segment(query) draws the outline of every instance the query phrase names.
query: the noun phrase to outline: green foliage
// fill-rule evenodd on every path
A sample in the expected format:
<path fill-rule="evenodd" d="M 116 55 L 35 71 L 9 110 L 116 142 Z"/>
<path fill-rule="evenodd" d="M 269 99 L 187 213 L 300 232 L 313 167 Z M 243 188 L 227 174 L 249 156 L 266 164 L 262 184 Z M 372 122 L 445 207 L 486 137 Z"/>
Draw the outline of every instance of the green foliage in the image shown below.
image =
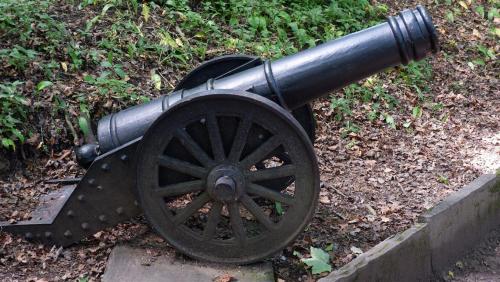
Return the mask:
<path fill-rule="evenodd" d="M 281 203 L 279 202 L 275 202 L 275 207 L 276 213 L 280 216 L 282 216 L 284 213 L 284 211 Z"/>
<path fill-rule="evenodd" d="M 77 11 L 88 16 L 78 21 L 59 17 L 60 11 L 55 7 L 61 3 L 51 0 L 1 0 L 0 5 L 0 31 L 3 39 L 8 39 L 5 49 L 0 50 L 0 60 L 12 74 L 24 72 L 29 68 L 40 70 L 32 78 L 20 79 L 38 82 L 33 91 L 33 100 L 40 99 L 41 91 L 50 92 L 52 84 L 67 83 L 66 79 L 80 80 L 83 86 L 76 96 L 81 113 L 90 116 L 95 114 L 93 106 L 111 100 L 119 102 L 120 106 L 127 106 L 147 100 L 142 95 L 173 87 L 170 80 L 165 80 L 157 70 L 169 70 L 177 78 L 201 61 L 221 54 L 234 53 L 245 53 L 276 59 L 373 25 L 384 20 L 388 10 L 385 5 L 373 4 L 367 0 L 314 1 L 282 0 L 259 1 L 251 0 L 214 0 L 206 1 L 172 0 L 143 1 L 133 0 L 83 0 L 63 2 L 74 6 L 70 13 Z M 382 120 L 394 128 L 396 124 L 387 111 L 398 107 L 398 101 L 388 93 L 382 81 L 372 78 L 367 83 L 352 85 L 346 88 L 341 96 L 332 98 L 331 106 L 336 120 L 344 125 L 342 136 L 359 132 L 360 128 L 351 119 L 353 108 L 367 106 L 367 116 L 370 121 Z M 403 84 L 413 88 L 423 97 L 427 90 L 426 84 L 429 67 L 424 63 L 415 66 L 409 65 L 397 76 Z M 56 112 L 60 114 L 75 104 L 70 95 L 54 96 Z M 476 12 L 486 18 L 494 16 L 496 11 L 485 5 L 483 9 L 477 7 Z M 29 126 L 16 123 L 14 128 L 26 134 Z M 13 77 L 2 77 L 2 81 L 13 81 L 20 78 Z M 147 84 L 139 80 L 149 75 Z"/>
<path fill-rule="evenodd" d="M 418 95 L 421 100 L 424 100 L 426 94 L 429 90 L 428 82 L 432 79 L 433 72 L 431 66 L 426 60 L 419 62 L 412 62 L 406 66 L 402 67 L 399 73 L 400 82 L 405 85 L 414 89 Z"/>
<path fill-rule="evenodd" d="M 378 76 L 369 77 L 364 83 L 358 83 L 350 85 L 344 88 L 342 95 L 331 95 L 331 102 L 330 106 L 334 113 L 334 119 L 338 121 L 344 121 L 344 127 L 342 131 L 342 136 L 345 137 L 351 132 L 356 133 L 360 130 L 350 119 L 354 108 L 358 108 L 365 109 L 366 117 L 369 121 L 380 120 L 384 122 L 391 128 L 396 129 L 397 125 L 392 115 L 387 112 L 400 108 L 400 104 L 397 98 L 389 94 L 384 85 L 384 81 L 380 80 Z M 426 95 L 429 90 L 428 82 L 432 79 L 432 69 L 429 63 L 425 61 L 413 62 L 406 66 L 400 67 L 397 73 L 396 82 L 400 85 L 412 89 L 417 95 L 419 104 L 413 106 L 411 114 L 414 118 L 420 118 L 422 115 L 422 105 L 429 99 Z M 443 109 L 438 104 L 431 108 L 437 110 Z M 408 127 L 411 123 L 405 123 L 402 127 Z"/>
<path fill-rule="evenodd" d="M 36 89 L 37 91 L 41 91 L 46 88 L 51 86 L 54 84 L 50 81 L 40 81 L 37 85 Z"/>
<path fill-rule="evenodd" d="M 33 49 L 46 52 L 52 54 L 65 43 L 65 39 L 67 35 L 64 23 L 58 21 L 45 12 L 53 2 L 49 0 L 2 0 L 0 3 L 0 29 L 4 34 L 1 36 L 18 38 L 21 44 L 31 44 Z M 45 40 L 33 40 L 34 36 L 43 38 Z"/>
<path fill-rule="evenodd" d="M 133 86 L 125 81 L 115 78 L 111 74 L 111 72 L 102 72 L 100 76 L 96 77 L 90 75 L 84 76 L 84 81 L 89 84 L 97 87 L 100 94 L 107 96 L 109 96 L 120 99 L 121 98 L 131 97 L 135 97 Z"/>
<path fill-rule="evenodd" d="M 302 258 L 301 260 L 308 266 L 312 268 L 312 274 L 319 274 L 325 272 L 331 272 L 332 269 L 330 263 L 329 264 L 330 259 L 330 255 L 326 252 L 319 248 L 310 247 L 310 252 L 311 258 Z"/>
<path fill-rule="evenodd" d="M 0 147 L 15 149 L 16 142 L 24 142 L 25 136 L 18 128 L 27 121 L 27 117 L 29 110 L 29 101 L 22 96 L 18 91 L 19 86 L 23 83 L 17 81 L 10 83 L 4 83 L 0 84 L 0 135 L 1 143 Z"/>
<path fill-rule="evenodd" d="M 91 130 L 91 128 L 88 120 L 86 117 L 80 116 L 78 119 L 78 123 L 79 127 L 83 134 L 86 139 L 90 134 Z"/>
<path fill-rule="evenodd" d="M 438 182 L 443 184 L 445 185 L 449 185 L 449 180 L 446 176 L 440 175 L 438 175 L 437 180 Z"/>
<path fill-rule="evenodd" d="M 7 49 L 0 49 L 0 60 L 6 62 L 7 66 L 13 67 L 17 70 L 25 70 L 29 63 L 34 60 L 37 55 L 36 51 L 30 49 L 26 49 L 16 44 L 13 48 Z"/>

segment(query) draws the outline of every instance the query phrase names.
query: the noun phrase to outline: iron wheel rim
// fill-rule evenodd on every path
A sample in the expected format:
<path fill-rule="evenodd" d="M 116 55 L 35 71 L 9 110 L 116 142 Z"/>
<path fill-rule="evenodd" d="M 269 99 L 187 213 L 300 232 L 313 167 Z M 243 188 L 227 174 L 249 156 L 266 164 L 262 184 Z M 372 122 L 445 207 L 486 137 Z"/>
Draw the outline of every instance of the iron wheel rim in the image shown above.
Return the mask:
<path fill-rule="evenodd" d="M 252 93 L 215 90 L 191 96 L 174 106 L 156 120 L 144 136 L 138 151 L 137 185 L 141 204 L 150 223 L 169 243 L 188 256 L 208 261 L 241 264 L 255 262 L 280 251 L 296 238 L 309 222 L 314 213 L 319 193 L 319 173 L 313 148 L 307 134 L 291 115 L 273 102 Z M 276 177 L 294 177 L 292 196 L 288 191 L 275 191 L 258 184 L 267 179 L 276 179 Z M 224 118 L 234 118 L 238 120 L 231 145 L 225 147 L 223 132 L 219 127 Z M 260 170 L 255 168 L 256 164 L 276 156 L 284 151 L 292 162 Z M 210 145 L 204 144 L 189 134 L 189 127 L 198 123 L 205 124 Z M 220 188 L 211 188 L 215 181 L 229 175 L 235 188 L 224 194 Z M 249 145 L 255 137 L 250 137 L 254 127 L 263 129 L 270 134 L 253 148 Z M 191 156 L 191 160 L 179 160 L 169 154 L 179 154 L 179 149 L 170 149 L 175 139 Z M 274 202 L 287 209 L 277 217 L 278 212 L 268 208 Z M 188 203 L 183 207 L 175 206 L 186 196 Z M 172 176 L 179 172 L 188 178 L 179 180 Z M 229 229 L 231 236 L 224 238 L 224 228 Z M 244 209 L 249 212 L 253 220 L 243 215 Z M 216 169 L 223 169 L 223 174 L 219 175 Z M 251 222 L 257 223 L 254 231 Z M 223 219 L 227 224 L 222 227 Z M 223 196 L 228 192 L 229 198 Z M 173 207 L 167 206 L 173 202 Z"/>

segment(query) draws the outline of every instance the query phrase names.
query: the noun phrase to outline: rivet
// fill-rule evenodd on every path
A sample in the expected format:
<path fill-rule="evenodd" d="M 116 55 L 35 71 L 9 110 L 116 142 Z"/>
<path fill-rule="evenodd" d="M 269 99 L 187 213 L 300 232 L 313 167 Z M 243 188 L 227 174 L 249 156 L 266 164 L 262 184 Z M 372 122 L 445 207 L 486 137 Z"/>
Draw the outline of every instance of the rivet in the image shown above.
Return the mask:
<path fill-rule="evenodd" d="M 101 190 L 104 188 L 100 185 L 99 184 L 96 188 L 98 189 L 96 190 Z"/>
<path fill-rule="evenodd" d="M 109 171 L 110 167 L 109 168 L 109 164 L 105 163 L 101 165 L 101 169 L 104 171 Z"/>
<path fill-rule="evenodd" d="M 92 178 L 88 180 L 87 183 L 92 186 L 95 184 L 95 179 Z"/>
<path fill-rule="evenodd" d="M 139 204 L 137 200 L 134 200 L 134 204 L 135 206 L 139 206 Z"/>
<path fill-rule="evenodd" d="M 120 159 L 124 162 L 128 160 L 128 156 L 125 154 L 124 154 L 120 156 Z"/>
<path fill-rule="evenodd" d="M 46 232 L 45 233 L 45 237 L 47 238 L 51 238 L 52 237 L 52 233 L 48 231 Z"/>
<path fill-rule="evenodd" d="M 81 224 L 81 228 L 84 230 L 88 230 L 89 228 L 89 224 L 85 222 Z"/>
<path fill-rule="evenodd" d="M 80 201 L 84 201 L 85 200 L 85 196 L 81 194 L 79 195 L 78 195 L 77 199 Z"/>
<path fill-rule="evenodd" d="M 101 215 L 98 217 L 101 222 L 105 222 L 107 219 L 105 215 Z"/>
<path fill-rule="evenodd" d="M 67 216 L 70 217 L 74 217 L 74 211 L 73 210 L 69 210 L 67 213 Z"/>
<path fill-rule="evenodd" d="M 71 231 L 70 230 L 66 230 L 63 235 L 68 238 L 69 237 L 73 236 L 72 235 Z"/>
<path fill-rule="evenodd" d="M 28 239 L 32 239 L 33 238 L 33 234 L 29 232 L 28 231 L 25 235 L 25 238 Z"/>
<path fill-rule="evenodd" d="M 123 212 L 123 207 L 118 207 L 116 210 L 117 214 L 122 214 Z"/>

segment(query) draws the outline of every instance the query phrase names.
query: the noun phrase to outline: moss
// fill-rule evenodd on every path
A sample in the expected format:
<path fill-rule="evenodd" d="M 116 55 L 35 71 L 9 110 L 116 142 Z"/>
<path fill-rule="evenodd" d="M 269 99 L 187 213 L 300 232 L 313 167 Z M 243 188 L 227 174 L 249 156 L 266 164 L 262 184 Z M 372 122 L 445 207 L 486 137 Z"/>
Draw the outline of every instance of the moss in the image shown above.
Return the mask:
<path fill-rule="evenodd" d="M 491 187 L 489 191 L 492 193 L 496 193 L 500 192 L 500 179 L 498 180 L 497 180 L 495 184 Z"/>

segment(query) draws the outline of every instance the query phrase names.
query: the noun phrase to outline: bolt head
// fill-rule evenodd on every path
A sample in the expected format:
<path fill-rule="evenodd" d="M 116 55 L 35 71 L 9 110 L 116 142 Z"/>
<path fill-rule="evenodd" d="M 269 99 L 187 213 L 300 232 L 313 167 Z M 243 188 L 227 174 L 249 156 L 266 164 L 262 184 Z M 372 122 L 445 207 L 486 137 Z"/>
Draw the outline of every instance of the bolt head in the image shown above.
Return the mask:
<path fill-rule="evenodd" d="M 109 171 L 110 169 L 110 168 L 109 164 L 105 163 L 101 165 L 101 169 L 104 171 Z"/>
<path fill-rule="evenodd" d="M 88 230 L 90 226 L 87 222 L 83 222 L 81 225 L 81 228 L 84 230 Z"/>
<path fill-rule="evenodd" d="M 122 208 L 124 207 L 118 207 L 116 210 L 117 214 L 121 215 L 122 214 L 123 214 L 124 209 Z"/>

